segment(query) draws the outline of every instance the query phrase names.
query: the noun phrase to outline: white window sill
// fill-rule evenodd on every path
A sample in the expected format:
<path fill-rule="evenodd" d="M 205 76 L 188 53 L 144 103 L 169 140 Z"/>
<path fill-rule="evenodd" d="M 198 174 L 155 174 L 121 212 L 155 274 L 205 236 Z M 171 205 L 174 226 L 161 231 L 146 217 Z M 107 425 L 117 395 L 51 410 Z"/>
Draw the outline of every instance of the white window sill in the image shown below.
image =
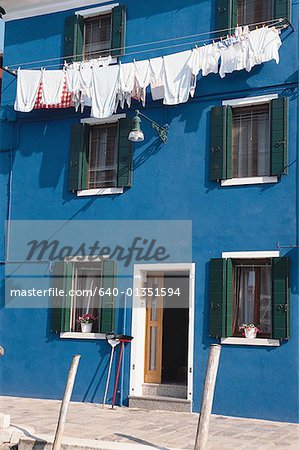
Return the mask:
<path fill-rule="evenodd" d="M 93 189 L 77 191 L 77 197 L 90 196 L 112 195 L 122 194 L 124 191 L 124 189 L 123 188 L 101 188 L 97 189 Z"/>
<path fill-rule="evenodd" d="M 221 186 L 229 186 L 246 185 L 263 184 L 272 183 L 276 183 L 278 182 L 278 178 L 277 176 L 273 176 L 271 177 L 253 177 L 239 178 L 235 178 L 224 180 L 221 181 Z"/>
<path fill-rule="evenodd" d="M 102 340 L 106 339 L 106 335 L 103 333 L 93 333 L 73 332 L 61 332 L 60 334 L 60 338 L 65 339 L 81 339 L 98 340 Z"/>
<path fill-rule="evenodd" d="M 85 18 L 93 17 L 96 16 L 110 12 L 115 7 L 119 6 L 119 3 L 112 3 L 114 4 L 110 4 L 103 6 L 97 7 L 81 10 L 75 12 L 75 15 L 79 15 Z M 97 2 L 100 3 L 102 2 Z"/>
<path fill-rule="evenodd" d="M 99 125 L 103 124 L 116 123 L 121 119 L 126 118 L 126 114 L 124 113 L 120 114 L 115 114 L 107 118 L 100 119 L 96 118 L 90 118 L 92 117 L 81 119 L 81 123 L 85 123 L 91 125 Z"/>
<path fill-rule="evenodd" d="M 272 346 L 276 347 L 280 346 L 280 341 L 275 339 L 259 338 L 252 339 L 239 337 L 229 337 L 227 338 L 221 338 L 221 344 L 235 345 L 264 346 Z"/>

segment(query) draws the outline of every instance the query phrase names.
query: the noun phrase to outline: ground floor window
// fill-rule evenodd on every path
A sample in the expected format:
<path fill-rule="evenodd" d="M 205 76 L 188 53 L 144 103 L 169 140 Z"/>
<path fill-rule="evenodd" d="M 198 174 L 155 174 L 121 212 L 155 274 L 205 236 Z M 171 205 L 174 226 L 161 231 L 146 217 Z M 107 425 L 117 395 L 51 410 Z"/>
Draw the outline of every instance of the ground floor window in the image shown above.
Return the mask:
<path fill-rule="evenodd" d="M 259 336 L 270 337 L 272 328 L 271 307 L 271 293 L 272 289 L 271 264 L 271 260 L 239 260 L 233 260 L 233 335 L 240 336 L 240 326 L 245 323 L 253 323 L 260 329 Z"/>

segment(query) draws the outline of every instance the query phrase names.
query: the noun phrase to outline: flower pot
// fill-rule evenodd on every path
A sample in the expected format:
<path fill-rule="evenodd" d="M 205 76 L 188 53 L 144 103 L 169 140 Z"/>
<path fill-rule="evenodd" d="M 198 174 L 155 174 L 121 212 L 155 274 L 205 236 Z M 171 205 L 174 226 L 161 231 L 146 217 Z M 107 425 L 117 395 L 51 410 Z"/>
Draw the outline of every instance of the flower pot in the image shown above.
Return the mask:
<path fill-rule="evenodd" d="M 84 333 L 91 333 L 92 331 L 92 325 L 94 324 L 90 323 L 82 323 L 81 321 L 81 331 Z"/>
<path fill-rule="evenodd" d="M 245 337 L 251 339 L 252 339 L 256 338 L 257 332 L 255 329 L 246 329 L 244 330 L 245 334 Z"/>

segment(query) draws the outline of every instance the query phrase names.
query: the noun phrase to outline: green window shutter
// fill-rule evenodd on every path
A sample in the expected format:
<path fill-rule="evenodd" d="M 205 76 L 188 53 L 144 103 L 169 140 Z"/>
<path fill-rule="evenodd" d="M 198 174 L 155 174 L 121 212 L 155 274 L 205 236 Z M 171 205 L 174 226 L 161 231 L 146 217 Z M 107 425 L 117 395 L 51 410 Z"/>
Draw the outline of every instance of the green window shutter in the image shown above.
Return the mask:
<path fill-rule="evenodd" d="M 289 324 L 289 292 L 290 288 L 289 279 L 289 258 L 273 258 L 272 261 L 272 338 L 277 339 L 288 339 L 290 335 Z"/>
<path fill-rule="evenodd" d="M 290 20 L 291 14 L 291 4 L 290 0 L 274 0 L 274 18 L 277 19 L 281 19 L 279 18 Z"/>
<path fill-rule="evenodd" d="M 75 47 L 75 35 L 76 17 L 77 16 L 73 15 L 65 18 L 65 25 L 64 46 L 64 56 L 65 60 L 69 63 L 73 60 L 74 51 Z"/>
<path fill-rule="evenodd" d="M 118 137 L 118 187 L 130 187 L 132 184 L 133 158 L 133 143 L 127 139 L 132 127 L 132 123 L 130 119 L 126 118 L 119 120 Z"/>
<path fill-rule="evenodd" d="M 65 18 L 65 24 L 64 51 L 64 56 L 65 60 L 69 63 L 73 61 L 80 61 L 83 59 L 82 55 L 83 51 L 84 31 L 84 17 L 80 16 L 73 15 Z"/>
<path fill-rule="evenodd" d="M 226 179 L 231 177 L 231 163 L 232 141 L 232 108 L 229 106 L 212 107 L 211 114 L 210 132 L 211 134 L 210 163 L 210 179 L 211 181 Z"/>
<path fill-rule="evenodd" d="M 115 57 L 123 55 L 125 52 L 125 46 L 126 24 L 126 9 L 125 5 L 121 5 L 112 9 L 112 30 L 111 37 L 112 35 L 111 42 L 111 55 Z"/>
<path fill-rule="evenodd" d="M 273 176 L 277 175 L 279 176 L 287 173 L 288 155 L 288 97 L 281 97 L 271 101 L 270 119 L 271 121 L 271 175 Z"/>
<path fill-rule="evenodd" d="M 231 32 L 229 31 L 233 31 L 237 25 L 238 9 L 238 0 L 216 0 L 216 30 L 225 30 L 222 32 L 218 32 L 217 35 L 220 36 L 225 36 Z"/>
<path fill-rule="evenodd" d="M 89 125 L 85 124 L 74 124 L 71 129 L 70 147 L 69 170 L 69 191 L 76 191 L 80 190 L 87 189 L 88 182 L 87 178 L 88 172 L 88 161 L 89 139 Z"/>
<path fill-rule="evenodd" d="M 74 60 L 77 61 L 82 61 L 83 59 L 84 36 L 84 19 L 83 17 L 78 15 L 77 17 L 76 24 L 76 37 L 74 49 L 74 56 L 75 54 Z"/>
<path fill-rule="evenodd" d="M 227 278 L 227 260 L 223 259 L 210 259 L 210 288 L 209 292 L 210 302 L 210 324 L 209 335 L 215 338 L 226 337 L 226 300 Z"/>
<path fill-rule="evenodd" d="M 54 288 L 57 288 L 57 290 L 63 290 L 65 294 L 64 296 L 54 296 L 51 311 L 51 327 L 50 331 L 58 333 L 63 332 L 70 331 L 70 322 L 71 302 L 71 298 L 69 294 L 70 289 L 72 289 L 73 269 L 73 264 L 64 262 L 57 262 L 54 266 L 53 272 L 54 280 Z"/>
<path fill-rule="evenodd" d="M 109 260 L 104 260 L 102 267 L 102 287 L 105 293 L 109 288 L 111 295 L 105 294 L 102 298 L 101 318 L 100 323 L 100 327 L 99 332 L 104 333 L 108 333 L 114 331 L 115 323 L 115 302 L 116 298 L 113 294 L 113 290 L 116 286 L 117 276 L 117 271 L 116 262 Z"/>

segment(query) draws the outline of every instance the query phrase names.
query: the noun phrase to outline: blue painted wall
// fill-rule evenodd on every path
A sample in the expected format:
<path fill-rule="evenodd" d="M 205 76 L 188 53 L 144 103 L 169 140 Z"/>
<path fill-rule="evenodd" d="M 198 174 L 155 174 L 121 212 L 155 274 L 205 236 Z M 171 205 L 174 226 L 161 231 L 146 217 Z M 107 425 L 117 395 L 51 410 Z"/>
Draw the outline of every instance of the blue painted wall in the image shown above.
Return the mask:
<path fill-rule="evenodd" d="M 169 142 L 164 146 L 157 146 L 153 134 L 145 124 L 146 141 L 135 146 L 133 187 L 123 195 L 111 197 L 76 198 L 67 188 L 70 127 L 83 116 L 72 111 L 41 111 L 22 116 L 15 125 L 5 124 L 1 137 L 1 150 L 16 147 L 13 153 L 0 153 L 0 220 L 1 232 L 0 249 L 1 261 L 5 259 L 4 248 L 5 221 L 9 215 L 11 219 L 45 220 L 74 218 L 78 220 L 131 219 L 187 219 L 193 221 L 193 260 L 196 264 L 196 309 L 195 313 L 194 412 L 199 410 L 202 386 L 210 341 L 208 337 L 208 262 L 211 257 L 220 257 L 222 251 L 276 250 L 276 242 L 291 246 L 297 242 L 298 182 L 298 112 L 297 104 L 298 33 L 285 30 L 282 36 L 281 62 L 278 66 L 273 62 L 254 68 L 251 73 L 235 73 L 222 80 L 214 74 L 199 81 L 195 98 L 183 106 L 163 107 L 160 102 L 148 103 L 146 110 L 158 123 L 169 123 Z M 0 391 L 2 395 L 61 398 L 71 358 L 74 353 L 83 354 L 73 399 L 83 401 L 101 401 L 109 355 L 107 343 L 100 341 L 61 340 L 49 332 L 49 313 L 45 310 L 13 310 L 4 308 L 4 290 L 1 286 L 0 343 L 6 348 L 6 357 L 1 360 Z M 278 184 L 224 188 L 209 181 L 209 116 L 211 108 L 225 99 L 262 95 L 270 93 L 290 96 L 289 172 Z M 291 257 L 292 271 L 291 294 L 291 340 L 278 348 L 238 347 L 223 347 L 213 411 L 219 414 L 298 422 L 298 251 L 286 249 L 282 254 Z M 127 0 L 127 46 L 141 43 L 206 32 L 215 29 L 215 3 L 206 0 L 142 1 Z M 5 64 L 10 65 L 60 57 L 64 31 L 64 20 L 73 10 L 6 23 Z M 3 99 L 4 109 L 13 103 L 16 83 L 6 76 Z M 187 47 L 174 47 L 128 56 L 123 60 L 140 59 L 181 50 Z M 129 355 L 126 351 L 124 397 L 129 393 Z M 298 3 L 293 0 L 292 11 L 293 22 L 298 23 Z M 8 188 L 11 182 L 11 206 L 8 211 Z M 40 64 L 34 63 L 25 67 L 36 67 Z M 129 316 L 126 331 L 131 328 Z M 1 266 L 1 279 L 5 275 Z"/>

